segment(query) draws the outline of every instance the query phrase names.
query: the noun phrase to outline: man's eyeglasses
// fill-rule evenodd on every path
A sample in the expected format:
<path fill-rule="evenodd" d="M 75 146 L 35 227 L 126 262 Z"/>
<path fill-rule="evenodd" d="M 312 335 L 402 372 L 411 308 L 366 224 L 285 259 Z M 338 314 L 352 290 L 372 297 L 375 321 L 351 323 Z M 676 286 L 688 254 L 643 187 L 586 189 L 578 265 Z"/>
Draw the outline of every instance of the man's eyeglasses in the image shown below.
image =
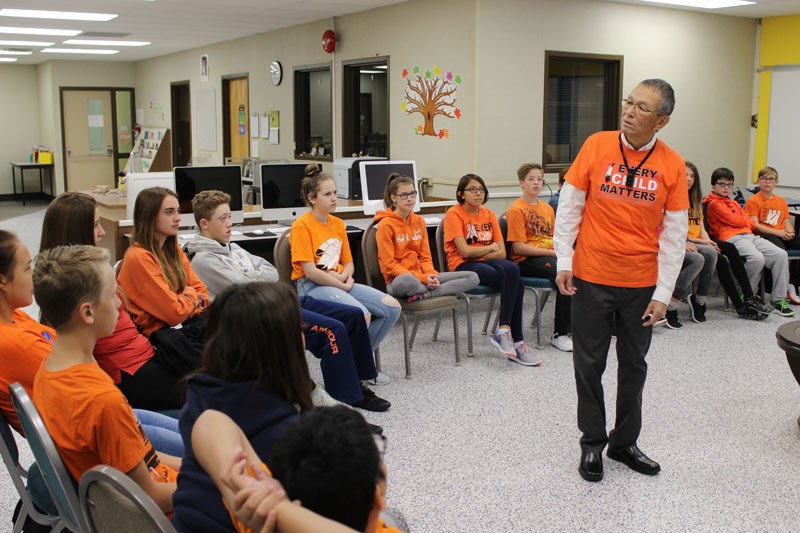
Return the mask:
<path fill-rule="evenodd" d="M 621 101 L 623 110 L 627 110 L 633 106 L 634 110 L 637 114 L 645 115 L 649 115 L 654 113 L 659 114 L 656 110 L 651 109 L 642 103 L 636 103 L 629 99 L 625 99 Z"/>
<path fill-rule="evenodd" d="M 731 188 L 735 185 L 734 184 L 733 182 L 719 182 L 719 181 L 715 184 L 718 186 L 722 188 Z"/>
<path fill-rule="evenodd" d="M 759 181 L 763 181 L 769 183 L 773 183 L 778 181 L 779 180 L 775 177 L 761 177 L 760 176 Z"/>
<path fill-rule="evenodd" d="M 417 196 L 417 191 L 410 191 L 412 192 L 408 192 L 394 195 L 396 196 L 403 200 L 406 200 L 410 198 L 414 200 Z"/>
<path fill-rule="evenodd" d="M 464 188 L 465 192 L 468 192 L 472 194 L 484 194 L 487 192 L 485 188 L 481 187 L 469 187 L 465 189 Z"/>

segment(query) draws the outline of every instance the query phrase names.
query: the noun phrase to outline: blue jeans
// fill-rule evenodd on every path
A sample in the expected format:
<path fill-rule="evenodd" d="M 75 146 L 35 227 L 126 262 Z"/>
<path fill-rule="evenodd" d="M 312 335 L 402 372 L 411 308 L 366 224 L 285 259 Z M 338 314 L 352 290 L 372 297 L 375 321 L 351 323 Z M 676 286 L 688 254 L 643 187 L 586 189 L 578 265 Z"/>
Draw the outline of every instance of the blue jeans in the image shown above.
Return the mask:
<path fill-rule="evenodd" d="M 349 292 L 335 287 L 318 284 L 304 277 L 296 280 L 296 284 L 299 296 L 309 295 L 321 300 L 328 300 L 360 308 L 366 314 L 371 314 L 371 320 L 368 328 L 370 343 L 373 349 L 377 348 L 399 318 L 401 311 L 399 304 L 389 295 L 371 287 L 356 283 Z M 394 301 L 395 305 L 388 305 L 385 300 Z"/>
<path fill-rule="evenodd" d="M 184 446 L 178 427 L 178 420 L 162 414 L 146 410 L 134 409 L 133 411 L 155 450 L 179 458 L 183 456 Z"/>

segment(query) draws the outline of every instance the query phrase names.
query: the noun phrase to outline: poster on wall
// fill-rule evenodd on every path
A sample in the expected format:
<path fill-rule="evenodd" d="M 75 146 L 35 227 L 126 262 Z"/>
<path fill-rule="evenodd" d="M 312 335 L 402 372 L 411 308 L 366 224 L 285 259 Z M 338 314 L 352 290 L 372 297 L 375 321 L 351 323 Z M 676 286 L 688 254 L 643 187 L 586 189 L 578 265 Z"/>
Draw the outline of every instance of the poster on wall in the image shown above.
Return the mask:
<path fill-rule="evenodd" d="M 417 64 L 410 68 L 403 68 L 401 74 L 405 82 L 403 100 L 401 104 L 402 111 L 409 115 L 420 114 L 423 118 L 423 123 L 416 126 L 413 133 L 418 136 L 430 136 L 443 140 L 449 138 L 449 129 L 445 127 L 437 130 L 434 123 L 436 117 L 441 117 L 460 120 L 462 113 L 461 108 L 456 106 L 457 98 L 457 91 L 462 82 L 462 76 L 451 71 L 443 72 L 438 64 L 431 69 L 427 69 L 423 72 Z"/>
<path fill-rule="evenodd" d="M 206 54 L 201 56 L 200 72 L 200 76 L 201 82 L 208 82 L 209 78 L 209 74 L 208 55 Z"/>

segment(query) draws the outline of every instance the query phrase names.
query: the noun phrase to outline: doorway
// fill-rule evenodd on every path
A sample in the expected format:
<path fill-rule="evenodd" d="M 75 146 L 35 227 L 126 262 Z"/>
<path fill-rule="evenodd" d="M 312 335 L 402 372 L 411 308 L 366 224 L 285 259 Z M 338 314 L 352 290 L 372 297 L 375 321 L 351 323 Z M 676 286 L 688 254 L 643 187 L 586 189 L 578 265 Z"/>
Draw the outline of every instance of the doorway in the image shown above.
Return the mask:
<path fill-rule="evenodd" d="M 248 79 L 247 75 L 238 74 L 222 78 L 223 144 L 224 157 L 237 162 L 250 157 L 249 132 L 249 106 Z"/>
<path fill-rule="evenodd" d="M 342 156 L 346 157 L 363 155 L 389 157 L 389 112 L 388 57 L 377 57 L 343 62 L 343 110 L 342 115 L 343 131 Z"/>
<path fill-rule="evenodd" d="M 172 130 L 172 159 L 175 166 L 187 166 L 191 161 L 192 149 L 191 126 L 191 110 L 190 87 L 189 81 L 183 81 L 181 82 L 172 82 L 171 88 Z"/>
<path fill-rule="evenodd" d="M 65 177 L 65 190 L 74 191 L 91 189 L 93 185 L 106 185 L 113 189 L 116 185 L 116 174 L 125 167 L 133 145 L 132 133 L 134 120 L 134 90 L 130 88 L 61 88 L 60 93 L 64 171 Z"/>

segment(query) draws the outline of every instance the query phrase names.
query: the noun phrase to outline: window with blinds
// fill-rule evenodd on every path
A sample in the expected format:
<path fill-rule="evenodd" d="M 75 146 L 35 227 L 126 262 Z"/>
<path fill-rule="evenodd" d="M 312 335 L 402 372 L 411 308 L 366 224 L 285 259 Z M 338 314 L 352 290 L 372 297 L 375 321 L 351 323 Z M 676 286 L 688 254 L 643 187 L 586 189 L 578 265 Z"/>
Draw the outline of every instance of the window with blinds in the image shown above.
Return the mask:
<path fill-rule="evenodd" d="M 555 172 L 571 164 L 588 136 L 598 131 L 618 129 L 620 114 L 622 57 L 546 51 L 545 64 L 545 86 L 543 162 L 546 172 Z"/>

